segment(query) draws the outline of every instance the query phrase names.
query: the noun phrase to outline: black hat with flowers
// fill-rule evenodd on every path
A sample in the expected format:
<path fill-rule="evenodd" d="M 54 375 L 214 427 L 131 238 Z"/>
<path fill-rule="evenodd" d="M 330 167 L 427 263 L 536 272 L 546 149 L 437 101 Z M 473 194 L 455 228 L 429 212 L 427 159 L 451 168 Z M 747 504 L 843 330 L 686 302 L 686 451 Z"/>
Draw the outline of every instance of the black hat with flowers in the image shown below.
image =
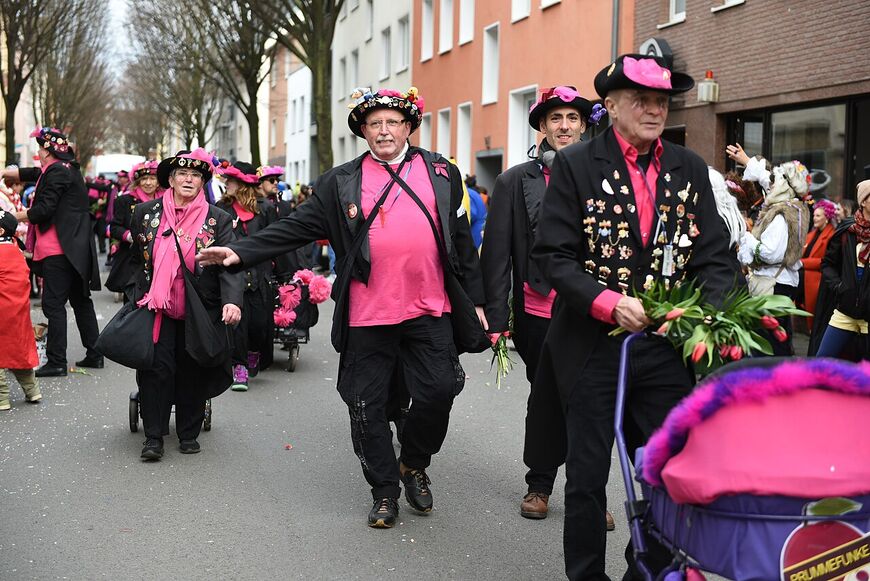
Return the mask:
<path fill-rule="evenodd" d="M 619 89 L 645 89 L 663 92 L 672 95 L 688 91 L 694 87 L 694 79 L 687 74 L 671 71 L 663 58 L 640 54 L 626 54 L 620 56 L 613 62 L 598 73 L 593 81 L 595 89 L 602 99 L 611 91 Z"/>
<path fill-rule="evenodd" d="M 391 109 L 400 112 L 411 125 L 411 134 L 417 129 L 422 121 L 424 102 L 423 97 L 419 95 L 416 87 L 412 87 L 404 93 L 389 89 L 381 89 L 374 93 L 368 88 L 356 88 L 350 97 L 354 101 L 347 106 L 352 110 L 348 117 L 348 125 L 352 132 L 359 137 L 365 137 L 362 131 L 362 126 L 365 122 L 366 116 L 371 112 L 378 109 Z"/>
<path fill-rule="evenodd" d="M 37 127 L 30 135 L 35 138 L 40 147 L 46 149 L 54 157 L 62 161 L 71 161 L 75 159 L 75 152 L 67 136 L 57 129 Z"/>

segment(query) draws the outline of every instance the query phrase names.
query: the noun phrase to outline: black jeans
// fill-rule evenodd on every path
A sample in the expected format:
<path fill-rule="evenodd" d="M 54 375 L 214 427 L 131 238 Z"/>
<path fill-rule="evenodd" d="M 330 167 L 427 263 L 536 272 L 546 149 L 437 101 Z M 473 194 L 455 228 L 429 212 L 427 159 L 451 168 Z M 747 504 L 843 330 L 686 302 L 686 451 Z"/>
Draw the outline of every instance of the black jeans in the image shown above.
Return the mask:
<path fill-rule="evenodd" d="M 567 441 L 564 414 L 558 391 L 555 385 L 535 381 L 542 346 L 551 320 L 522 312 L 514 312 L 515 319 L 513 340 L 519 354 L 526 366 L 526 373 L 530 386 L 525 425 L 525 435 L 523 455 L 523 461 L 529 469 L 526 475 L 528 491 L 551 495 L 558 468 L 566 461 Z"/>
<path fill-rule="evenodd" d="M 452 328 L 449 316 L 438 317 L 424 316 L 387 326 L 351 327 L 348 333 L 347 346 L 341 356 L 338 383 L 338 390 L 349 411 L 353 446 L 362 466 L 365 478 L 371 486 L 373 498 L 398 498 L 400 493 L 398 464 L 393 447 L 393 440 L 387 417 L 387 409 L 393 375 L 397 365 L 401 366 L 404 382 L 411 397 L 411 404 L 403 433 L 400 462 L 413 469 L 424 469 L 430 465 L 432 455 L 439 451 L 446 436 L 453 399 L 463 389 L 465 378 L 452 338 Z"/>
<path fill-rule="evenodd" d="M 154 346 L 154 369 L 136 372 L 136 378 L 139 389 L 139 401 L 144 430 L 146 438 L 160 438 L 169 432 L 169 422 L 173 403 L 175 407 L 176 432 L 180 440 L 196 439 L 200 433 L 205 411 L 205 399 L 191 395 L 197 391 L 191 388 L 202 381 L 202 369 L 190 356 L 185 349 L 185 336 L 184 321 L 177 321 L 164 316 L 162 320 L 159 339 Z"/>
<path fill-rule="evenodd" d="M 794 356 L 793 337 L 793 329 L 791 315 L 787 315 L 782 317 L 777 317 L 777 320 L 789 337 L 783 342 L 778 341 L 773 335 L 772 331 L 763 328 L 763 335 L 771 344 L 773 351 L 773 356 Z M 797 294 L 797 288 L 777 282 L 774 287 L 774 295 L 785 296 L 795 301 Z"/>
<path fill-rule="evenodd" d="M 602 330 L 596 347 L 567 401 L 566 418 L 568 441 L 566 472 L 564 547 L 567 577 L 573 581 L 608 579 L 605 569 L 606 531 L 605 517 L 607 484 L 614 441 L 614 412 L 620 348 L 625 336 L 610 337 Z M 626 401 L 624 430 L 631 459 L 635 450 L 646 441 L 674 406 L 691 391 L 695 380 L 669 342 L 660 338 L 644 338 L 634 343 L 630 359 L 631 382 Z M 669 554 L 659 544 L 650 542 L 651 564 L 656 570 L 669 563 Z M 638 578 L 633 562 L 629 559 L 628 579 Z"/>
<path fill-rule="evenodd" d="M 62 255 L 48 257 L 42 260 L 40 266 L 43 279 L 42 310 L 49 322 L 46 347 L 47 365 L 54 367 L 67 367 L 66 353 L 67 347 L 67 315 L 66 306 L 67 300 L 72 307 L 82 343 L 88 357 L 98 357 L 99 353 L 94 348 L 99 332 L 93 304 L 86 284 L 67 258 Z"/>
<path fill-rule="evenodd" d="M 262 352 L 267 344 L 271 347 L 271 341 L 269 321 L 272 316 L 271 305 L 267 305 L 264 294 L 261 290 L 246 290 L 243 296 L 243 302 L 242 317 L 240 322 L 233 331 L 234 346 L 232 357 L 233 364 L 247 365 L 247 355 L 249 351 Z"/>

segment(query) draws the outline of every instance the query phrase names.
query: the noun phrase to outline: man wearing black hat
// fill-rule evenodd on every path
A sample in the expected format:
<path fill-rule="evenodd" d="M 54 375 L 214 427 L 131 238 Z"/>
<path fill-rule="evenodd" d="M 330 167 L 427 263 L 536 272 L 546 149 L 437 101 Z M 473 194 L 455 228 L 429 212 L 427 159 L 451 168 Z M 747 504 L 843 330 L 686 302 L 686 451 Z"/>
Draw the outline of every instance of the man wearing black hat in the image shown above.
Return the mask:
<path fill-rule="evenodd" d="M 369 526 L 386 529 L 396 524 L 401 479 L 409 505 L 421 514 L 431 512 L 434 503 L 426 470 L 445 439 L 453 400 L 464 386 L 465 374 L 459 361 L 453 331 L 463 304 L 484 305 L 484 295 L 476 251 L 462 204 L 462 182 L 458 170 L 442 156 L 409 145 L 408 138 L 422 120 L 422 99 L 412 87 L 408 92 L 356 90 L 348 123 L 352 133 L 367 140 L 371 151 L 320 176 L 312 198 L 290 215 L 255 235 L 222 248 L 205 248 L 200 254 L 202 264 L 252 265 L 315 240 L 328 238 L 337 253 L 338 275 L 333 292 L 336 302 L 332 344 L 341 354 L 338 390 L 349 411 L 353 444 L 374 499 L 368 519 Z M 396 458 L 386 410 L 393 372 L 400 365 L 413 402 L 404 427 L 400 459 Z M 469 298 L 454 304 L 447 294 L 457 297 L 455 285 L 444 286 L 456 279 Z M 482 306 L 472 315 L 485 349 L 487 340 L 476 318 L 484 319 Z"/>
<path fill-rule="evenodd" d="M 542 89 L 538 100 L 529 111 L 529 125 L 545 135 L 538 147 L 536 158 L 513 167 L 498 176 L 494 186 L 489 209 L 487 231 L 481 254 L 481 263 L 487 299 L 486 313 L 490 332 L 500 334 L 508 332 L 511 312 L 514 318 L 513 341 L 526 366 L 526 374 L 531 386 L 528 402 L 523 460 L 529 469 L 526 475 L 527 493 L 522 499 L 520 510 L 522 516 L 532 519 L 546 519 L 549 501 L 558 467 L 564 463 L 566 446 L 564 419 L 558 394 L 553 383 L 539 384 L 534 381 L 541 346 L 548 328 L 555 292 L 529 257 L 538 224 L 538 213 L 550 176 L 550 167 L 557 152 L 581 139 L 593 110 L 592 104 L 569 85 Z M 513 288 L 513 302 L 509 305 L 509 296 Z"/>
<path fill-rule="evenodd" d="M 99 332 L 90 291 L 101 289 L 89 206 L 88 191 L 75 159 L 74 151 L 66 135 L 55 129 L 41 128 L 32 133 L 39 145 L 38 154 L 42 168 L 6 169 L 2 176 L 37 182 L 31 209 L 16 213 L 18 221 L 28 221 L 37 227 L 30 229 L 28 235 L 28 249 L 33 251 L 33 268 L 43 279 L 42 310 L 49 322 L 47 342 L 47 363 L 35 372 L 38 377 L 67 376 L 67 316 L 65 306 L 68 300 L 73 309 L 86 357 L 75 364 L 80 367 L 103 368 L 103 357 L 93 349 Z"/>
<path fill-rule="evenodd" d="M 532 257 L 557 293 L 536 382 L 556 382 L 565 410 L 567 441 L 564 543 L 567 576 L 572 580 L 605 579 L 605 493 L 614 438 L 614 409 L 620 346 L 626 335 L 608 335 L 617 325 L 636 333 L 651 324 L 633 290 L 649 289 L 655 280 L 669 287 L 683 281 L 702 284 L 708 300 L 715 302 L 735 284 L 728 257 L 729 238 L 717 213 L 706 164 L 695 153 L 662 140 L 671 95 L 690 90 L 694 83 L 690 76 L 669 71 L 662 60 L 641 55 L 623 55 L 595 77 L 595 86 L 613 123 L 612 127 L 591 141 L 568 147 L 556 154 L 551 179 L 542 206 Z M 643 443 L 677 402 L 692 389 L 694 378 L 668 340 L 650 335 L 635 342 L 631 354 L 632 381 L 626 404 L 626 436 L 631 450 Z M 668 563 L 667 553 L 654 552 L 652 562 L 658 569 Z M 641 578 L 631 557 L 627 579 Z"/>

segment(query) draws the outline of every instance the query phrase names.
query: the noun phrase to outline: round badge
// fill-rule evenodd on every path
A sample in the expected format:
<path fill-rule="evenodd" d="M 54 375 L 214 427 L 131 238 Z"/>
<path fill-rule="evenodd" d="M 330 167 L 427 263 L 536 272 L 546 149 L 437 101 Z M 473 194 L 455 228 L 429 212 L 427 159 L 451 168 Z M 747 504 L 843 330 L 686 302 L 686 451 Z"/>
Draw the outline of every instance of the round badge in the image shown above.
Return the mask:
<path fill-rule="evenodd" d="M 150 226 L 153 228 L 157 228 L 159 225 L 159 220 L 156 218 L 155 218 L 150 222 Z"/>
<path fill-rule="evenodd" d="M 347 209 L 347 214 L 350 219 L 355 219 L 358 213 L 358 209 L 356 205 L 353 203 L 349 203 Z"/>

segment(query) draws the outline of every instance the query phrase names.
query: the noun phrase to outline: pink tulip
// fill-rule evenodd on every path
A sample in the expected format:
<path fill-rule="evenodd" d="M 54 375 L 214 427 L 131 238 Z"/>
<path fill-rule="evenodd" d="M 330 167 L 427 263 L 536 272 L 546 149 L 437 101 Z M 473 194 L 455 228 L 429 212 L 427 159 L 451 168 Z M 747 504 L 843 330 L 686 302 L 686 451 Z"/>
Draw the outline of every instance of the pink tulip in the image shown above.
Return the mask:
<path fill-rule="evenodd" d="M 670 321 L 680 317 L 686 310 L 682 308 L 675 308 L 666 314 L 666 321 Z"/>
<path fill-rule="evenodd" d="M 762 326 L 766 329 L 771 330 L 775 329 L 779 327 L 779 323 L 777 319 L 769 315 L 763 315 L 760 320 Z"/>
<path fill-rule="evenodd" d="M 784 342 L 788 339 L 788 335 L 782 327 L 779 327 L 773 331 L 773 335 L 776 340 L 780 342 Z"/>
<path fill-rule="evenodd" d="M 660 335 L 664 335 L 667 333 L 669 326 L 669 322 L 665 322 L 657 329 L 656 333 Z"/>
<path fill-rule="evenodd" d="M 738 345 L 733 345 L 730 350 L 730 358 L 733 360 L 740 360 L 743 356 L 743 349 Z"/>
<path fill-rule="evenodd" d="M 693 349 L 691 357 L 691 360 L 695 363 L 699 362 L 702 357 L 706 354 L 707 350 L 707 346 L 705 342 L 698 342 Z"/>

